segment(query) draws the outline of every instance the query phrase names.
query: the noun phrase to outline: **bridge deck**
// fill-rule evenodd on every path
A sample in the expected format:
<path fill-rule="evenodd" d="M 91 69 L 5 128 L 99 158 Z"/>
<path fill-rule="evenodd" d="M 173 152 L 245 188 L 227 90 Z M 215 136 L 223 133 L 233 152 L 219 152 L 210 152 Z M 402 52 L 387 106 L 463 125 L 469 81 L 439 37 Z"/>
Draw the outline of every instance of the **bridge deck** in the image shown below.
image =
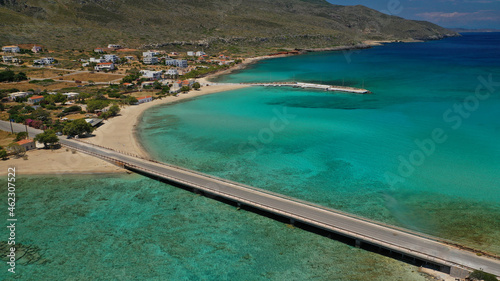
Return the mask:
<path fill-rule="evenodd" d="M 324 229 L 401 253 L 438 264 L 453 267 L 472 269 L 479 269 L 500 276 L 500 260 L 487 256 L 479 256 L 475 253 L 449 244 L 442 240 L 419 233 L 383 224 L 289 197 L 208 175 L 175 166 L 139 158 L 109 149 L 73 140 L 61 139 L 60 142 L 64 145 L 126 167 L 135 170 L 193 188 L 259 209 L 295 220 L 316 227 Z M 2 121 L 0 125 L 0 129 L 10 131 L 9 123 Z M 23 131 L 25 126 L 14 124 L 15 131 Z"/>

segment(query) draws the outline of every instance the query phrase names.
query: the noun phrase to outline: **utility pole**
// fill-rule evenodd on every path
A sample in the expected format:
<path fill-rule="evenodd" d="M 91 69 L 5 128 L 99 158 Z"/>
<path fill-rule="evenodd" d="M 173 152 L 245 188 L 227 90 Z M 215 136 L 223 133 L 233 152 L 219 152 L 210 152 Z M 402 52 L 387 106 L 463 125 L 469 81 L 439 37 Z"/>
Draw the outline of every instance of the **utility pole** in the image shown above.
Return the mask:
<path fill-rule="evenodd" d="M 27 122 L 25 120 L 25 126 L 27 135 L 27 139 L 29 139 L 29 134 L 27 126 Z"/>
<path fill-rule="evenodd" d="M 12 123 L 12 119 L 9 118 L 11 129 L 12 134 L 14 134 L 13 129 Z"/>

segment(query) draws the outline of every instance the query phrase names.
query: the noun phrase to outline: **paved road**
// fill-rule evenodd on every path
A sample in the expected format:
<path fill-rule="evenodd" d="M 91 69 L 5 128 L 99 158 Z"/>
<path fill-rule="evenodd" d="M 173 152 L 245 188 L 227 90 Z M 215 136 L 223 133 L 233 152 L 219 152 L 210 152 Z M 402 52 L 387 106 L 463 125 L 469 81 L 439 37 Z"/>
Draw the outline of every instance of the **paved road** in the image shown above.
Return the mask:
<path fill-rule="evenodd" d="M 120 162 L 130 168 L 138 170 L 219 196 L 299 221 L 377 245 L 412 256 L 443 265 L 459 267 L 463 266 L 470 269 L 481 269 L 487 272 L 500 276 L 500 260 L 484 256 L 478 256 L 474 253 L 448 244 L 438 239 L 407 230 L 386 225 L 299 200 L 263 190 L 166 164 L 151 161 L 120 153 L 115 151 L 74 140 L 60 139 L 62 144 L 104 159 L 113 162 Z M 9 122 L 0 121 L 0 130 L 10 130 Z M 24 125 L 14 124 L 14 131 L 25 131 Z M 30 128 L 32 133 L 37 133 Z"/>

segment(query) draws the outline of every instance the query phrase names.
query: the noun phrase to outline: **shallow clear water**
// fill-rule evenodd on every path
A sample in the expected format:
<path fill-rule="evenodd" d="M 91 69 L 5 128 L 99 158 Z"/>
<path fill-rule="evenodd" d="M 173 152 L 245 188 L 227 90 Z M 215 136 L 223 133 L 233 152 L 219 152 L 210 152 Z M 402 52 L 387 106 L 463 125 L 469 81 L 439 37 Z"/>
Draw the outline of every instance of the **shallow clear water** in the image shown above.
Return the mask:
<path fill-rule="evenodd" d="M 28 177 L 17 175 L 17 208 L 18 226 L 16 230 L 16 240 L 24 249 L 30 248 L 29 254 L 18 260 L 15 276 L 8 272 L 5 265 L 0 272 L 0 280 L 369 280 L 423 280 L 414 267 L 310 233 L 246 211 L 238 211 L 234 207 L 137 175 L 111 176 L 44 176 Z M 6 197 L 5 191 L 1 188 L 0 195 Z M 6 186 L 6 181 L 2 179 L 1 184 Z"/>
<path fill-rule="evenodd" d="M 500 34 L 473 34 L 462 37 L 424 43 L 395 44 L 354 52 L 319 53 L 262 61 L 242 71 L 217 79 L 222 82 L 299 81 L 364 87 L 372 91 L 373 95 L 359 95 L 274 87 L 256 87 L 201 97 L 187 102 L 153 108 L 142 117 L 139 134 L 145 148 L 158 159 L 372 218 L 453 240 L 491 252 L 500 253 L 500 145 L 498 141 L 500 134 Z"/>

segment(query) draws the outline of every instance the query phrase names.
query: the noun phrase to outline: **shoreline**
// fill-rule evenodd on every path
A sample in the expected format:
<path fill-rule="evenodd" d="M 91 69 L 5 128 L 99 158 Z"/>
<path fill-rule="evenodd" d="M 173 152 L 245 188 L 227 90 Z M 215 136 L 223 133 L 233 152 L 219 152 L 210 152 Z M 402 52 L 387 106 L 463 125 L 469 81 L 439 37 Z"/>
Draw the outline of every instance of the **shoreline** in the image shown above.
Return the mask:
<path fill-rule="evenodd" d="M 120 151 L 125 151 L 128 153 L 137 155 L 144 158 L 151 159 L 147 149 L 143 147 L 137 136 L 137 126 L 146 110 L 157 106 L 184 101 L 206 95 L 250 87 L 247 85 L 216 85 L 214 86 L 204 86 L 198 91 L 193 90 L 185 94 L 181 94 L 177 97 L 173 96 L 169 96 L 146 103 L 134 106 L 128 106 L 122 109 L 119 115 L 106 121 L 103 125 L 96 129 L 93 137 L 81 139 L 84 142 L 111 148 Z M 202 84 L 207 81 L 203 78 L 197 80 Z"/>
<path fill-rule="evenodd" d="M 135 105 L 122 107 L 119 115 L 104 121 L 104 124 L 97 128 L 93 133 L 92 137 L 79 139 L 79 141 L 111 148 L 117 151 L 133 154 L 148 159 L 152 159 L 147 150 L 139 140 L 137 130 L 137 125 L 146 111 L 157 106 L 185 101 L 205 95 L 240 89 L 250 87 L 249 85 L 213 85 L 209 86 L 204 86 L 198 91 L 192 90 L 185 94 L 179 94 L 179 96 L 169 96 L 154 100 L 151 102 Z M 244 69 L 251 65 L 263 60 L 286 57 L 305 54 L 312 52 L 323 52 L 365 49 L 396 41 L 385 41 L 365 41 L 359 44 L 346 46 L 339 46 L 328 48 L 305 49 L 299 50 L 300 54 L 289 54 L 267 55 L 247 58 L 241 63 L 230 68 L 206 75 L 197 79 L 200 84 L 204 84 L 216 77 L 229 74 L 235 71 Z M 34 175 L 49 174 L 97 174 L 116 173 L 115 169 L 120 169 L 121 174 L 126 171 L 111 163 L 98 159 L 97 164 L 87 159 L 81 161 L 89 162 L 85 170 L 80 167 L 71 169 L 72 164 L 57 171 L 41 165 L 35 169 L 30 169 L 26 174 Z M 50 154 L 43 149 L 39 149 L 37 154 L 30 152 L 27 153 L 34 156 L 41 153 L 45 153 L 44 157 Z M 19 162 L 22 168 L 25 162 Z M 18 160 L 9 160 L 9 166 L 12 161 L 19 161 Z M 26 162 L 35 162 L 29 160 Z M 87 167 L 95 167 L 90 169 Z"/>

